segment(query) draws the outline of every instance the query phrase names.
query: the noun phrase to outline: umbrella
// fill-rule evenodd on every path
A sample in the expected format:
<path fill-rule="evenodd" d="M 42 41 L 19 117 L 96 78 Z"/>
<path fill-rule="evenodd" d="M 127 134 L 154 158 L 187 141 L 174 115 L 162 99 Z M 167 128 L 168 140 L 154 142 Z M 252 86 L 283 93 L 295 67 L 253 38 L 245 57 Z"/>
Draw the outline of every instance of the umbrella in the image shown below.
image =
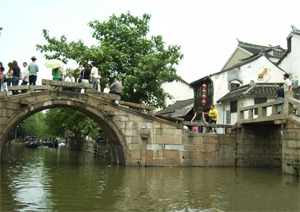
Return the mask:
<path fill-rule="evenodd" d="M 65 65 L 62 61 L 58 60 L 48 60 L 45 64 L 44 63 L 45 67 L 55 69 L 53 68 L 58 68 L 64 65 Z"/>

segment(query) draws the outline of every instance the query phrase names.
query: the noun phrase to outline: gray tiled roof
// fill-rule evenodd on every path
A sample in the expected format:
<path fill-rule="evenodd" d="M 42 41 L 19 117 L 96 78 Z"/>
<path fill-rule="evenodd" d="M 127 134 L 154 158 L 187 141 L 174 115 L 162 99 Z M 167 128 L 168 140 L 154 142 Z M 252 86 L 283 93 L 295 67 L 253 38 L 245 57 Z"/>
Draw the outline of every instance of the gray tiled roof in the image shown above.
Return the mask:
<path fill-rule="evenodd" d="M 262 98 L 275 97 L 276 91 L 279 87 L 279 83 L 259 83 L 255 84 L 249 84 L 236 89 L 228 93 L 217 101 L 218 103 L 221 102 L 234 101 L 240 98 L 245 97 L 251 97 Z"/>
<path fill-rule="evenodd" d="M 161 111 L 156 112 L 156 114 L 163 115 L 169 115 L 172 117 L 182 117 L 186 115 L 191 109 L 193 109 L 194 102 L 194 98 L 190 99 L 177 101 L 172 105 L 170 105 L 164 109 L 160 110 Z"/>
<path fill-rule="evenodd" d="M 265 46 L 257 45 L 244 42 L 243 42 L 239 40 L 237 41 L 239 42 L 238 46 L 244 49 L 253 54 L 257 54 L 261 52 L 262 50 L 266 50 L 270 48 L 271 47 Z"/>

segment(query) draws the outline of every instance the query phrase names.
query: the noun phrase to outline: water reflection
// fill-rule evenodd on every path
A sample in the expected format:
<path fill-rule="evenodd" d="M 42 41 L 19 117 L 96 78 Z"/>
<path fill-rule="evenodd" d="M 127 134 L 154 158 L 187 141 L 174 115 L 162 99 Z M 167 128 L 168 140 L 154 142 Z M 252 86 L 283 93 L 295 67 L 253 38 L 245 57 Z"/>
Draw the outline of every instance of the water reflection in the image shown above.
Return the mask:
<path fill-rule="evenodd" d="M 80 151 L 71 151 L 63 147 L 56 149 L 49 148 L 27 149 L 21 146 L 7 151 L 5 163 L 1 163 L 1 211 L 154 211 L 281 211 L 299 211 L 299 179 L 292 176 L 283 176 L 280 169 L 269 170 L 265 169 L 206 168 L 182 168 L 150 167 L 144 168 L 111 166 L 97 156 Z"/>

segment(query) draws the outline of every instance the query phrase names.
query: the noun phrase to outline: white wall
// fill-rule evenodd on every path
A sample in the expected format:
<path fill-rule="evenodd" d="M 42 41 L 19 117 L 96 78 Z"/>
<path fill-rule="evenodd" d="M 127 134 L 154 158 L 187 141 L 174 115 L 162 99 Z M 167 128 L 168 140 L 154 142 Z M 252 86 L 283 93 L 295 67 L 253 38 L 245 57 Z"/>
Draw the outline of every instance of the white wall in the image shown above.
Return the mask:
<path fill-rule="evenodd" d="M 287 72 L 292 74 L 291 80 L 298 80 L 298 83 L 300 83 L 300 36 L 298 35 L 294 35 L 293 33 L 293 37 L 291 39 L 291 51 L 282 61 L 279 65 L 279 66 Z"/>
<path fill-rule="evenodd" d="M 283 74 L 286 73 L 269 61 L 266 57 L 263 56 L 258 59 L 253 61 L 252 62 L 245 65 L 241 66 L 240 70 L 241 72 L 241 81 L 242 79 L 244 85 L 249 84 L 252 80 L 255 82 L 283 82 Z M 258 75 L 262 73 L 266 67 L 268 70 L 262 79 L 258 79 Z"/>
<path fill-rule="evenodd" d="M 225 104 L 225 111 L 222 104 L 217 104 L 216 101 L 218 100 L 229 92 L 230 92 L 229 87 L 229 78 L 239 80 L 244 83 L 240 86 L 250 84 L 251 80 L 258 83 L 269 82 L 277 82 L 275 83 L 283 82 L 283 76 L 284 72 L 279 68 L 267 59 L 267 58 L 263 56 L 249 63 L 241 66 L 238 71 L 236 70 L 232 70 L 227 71 L 211 76 L 211 78 L 214 84 L 214 92 L 213 103 L 218 112 L 219 118 L 218 123 L 222 124 L 226 124 L 226 110 L 230 110 L 230 103 Z M 254 105 L 254 98 L 249 98 L 251 99 L 246 99 L 238 100 L 243 102 L 245 106 Z M 262 79 L 258 79 L 258 75 L 263 72 L 265 68 L 269 68 L 267 72 Z M 237 120 L 237 114 L 231 114 L 231 124 L 234 124 Z M 270 110 L 268 107 L 268 111 Z"/>
<path fill-rule="evenodd" d="M 227 72 L 222 72 L 222 73 L 214 75 L 211 78 L 213 82 L 214 89 L 213 104 L 215 104 L 215 108 L 216 106 L 216 101 L 218 100 L 229 92 L 228 85 L 229 81 L 228 83 L 227 76 Z"/>
<path fill-rule="evenodd" d="M 215 105 L 217 100 L 218 100 L 229 92 L 230 92 L 229 87 L 229 75 L 235 74 L 237 76 L 231 76 L 232 79 L 236 79 L 241 81 L 244 83 L 240 86 L 249 84 L 252 80 L 259 83 L 267 82 L 271 83 L 272 82 L 277 82 L 275 83 L 283 82 L 283 76 L 284 72 L 279 68 L 268 60 L 266 57 L 263 56 L 258 59 L 251 62 L 240 67 L 238 71 L 228 71 L 224 72 L 211 76 L 211 78 L 214 84 L 214 95 L 213 102 Z M 265 68 L 269 68 L 263 79 L 258 79 L 258 75 L 263 72 Z"/>
<path fill-rule="evenodd" d="M 243 106 L 250 106 L 254 105 L 254 98 L 252 97 L 246 97 L 238 100 L 238 103 L 243 103 Z M 231 120 L 230 124 L 235 124 L 237 120 L 237 113 L 231 113 Z M 230 102 L 226 102 L 225 105 L 225 113 L 226 113 L 226 110 L 230 110 Z M 267 109 L 267 116 L 271 115 L 272 113 L 272 109 L 273 108 L 269 107 Z M 271 102 L 276 100 L 276 98 L 267 98 L 267 102 Z M 218 122 L 221 124 L 226 124 L 226 116 L 223 123 L 223 119 Z M 245 112 L 244 115 L 245 119 L 249 118 L 248 117 L 248 112 Z M 255 118 L 258 116 L 254 114 L 253 117 Z M 226 115 L 224 113 L 225 117 Z M 223 116 L 223 112 L 222 115 Z"/>
<path fill-rule="evenodd" d="M 192 88 L 187 84 L 181 81 L 178 82 L 174 81 L 170 83 L 166 82 L 162 83 L 161 85 L 165 92 L 169 93 L 170 94 L 175 98 L 171 100 L 168 98 L 165 100 L 166 106 L 173 104 L 177 101 L 180 100 L 184 100 L 194 98 L 194 92 Z"/>

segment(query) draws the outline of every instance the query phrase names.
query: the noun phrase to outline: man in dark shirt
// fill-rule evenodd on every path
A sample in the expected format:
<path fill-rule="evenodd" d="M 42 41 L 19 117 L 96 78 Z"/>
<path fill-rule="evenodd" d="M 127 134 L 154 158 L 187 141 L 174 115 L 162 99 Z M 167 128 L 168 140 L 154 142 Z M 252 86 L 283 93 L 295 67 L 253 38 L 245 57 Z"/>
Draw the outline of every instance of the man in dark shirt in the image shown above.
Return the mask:
<path fill-rule="evenodd" d="M 282 83 L 280 83 L 279 86 L 279 88 L 277 89 L 275 97 L 278 99 L 276 100 L 284 99 L 284 86 L 283 88 L 284 84 Z M 284 105 L 282 104 L 277 106 L 277 111 L 281 110 L 280 114 L 283 114 L 284 110 Z"/>

